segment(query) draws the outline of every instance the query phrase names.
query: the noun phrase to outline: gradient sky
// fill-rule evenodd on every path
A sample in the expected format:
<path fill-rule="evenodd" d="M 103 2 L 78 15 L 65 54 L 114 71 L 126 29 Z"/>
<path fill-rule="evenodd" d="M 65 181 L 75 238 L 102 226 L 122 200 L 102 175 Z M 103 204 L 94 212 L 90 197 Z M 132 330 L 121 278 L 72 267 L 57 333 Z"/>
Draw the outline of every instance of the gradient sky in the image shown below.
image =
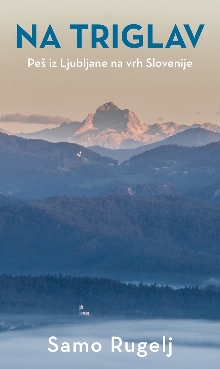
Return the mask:
<path fill-rule="evenodd" d="M 0 38 L 1 52 L 0 115 L 13 113 L 30 114 L 58 115 L 82 121 L 88 113 L 93 112 L 105 102 L 112 101 L 122 109 L 127 108 L 135 112 L 142 121 L 149 124 L 166 121 L 189 124 L 209 121 L 220 125 L 220 103 L 219 99 L 220 89 L 220 26 L 219 22 L 220 6 L 219 0 L 152 0 L 33 0 L 0 0 Z M 153 23 L 155 28 L 155 37 L 158 42 L 167 42 L 175 22 L 183 32 L 183 24 L 188 22 L 195 31 L 200 23 L 205 23 L 205 28 L 195 50 L 187 43 L 188 48 L 181 50 L 178 46 L 168 50 L 153 50 L 146 47 L 132 50 L 122 45 L 117 49 L 90 49 L 89 36 L 85 40 L 85 47 L 81 50 L 75 48 L 74 32 L 69 29 L 69 23 L 101 23 L 109 26 L 117 22 L 121 29 L 129 23 L 138 23 L 143 27 L 142 31 L 147 37 L 147 23 Z M 186 71 L 171 69 L 130 69 L 125 67 L 121 69 L 91 69 L 87 72 L 83 69 L 74 69 L 70 71 L 59 69 L 27 68 L 27 57 L 39 60 L 43 57 L 58 60 L 68 58 L 72 59 L 85 57 L 94 60 L 132 60 L 138 57 L 143 61 L 148 57 L 166 61 L 184 58 L 193 62 L 193 68 Z M 19 51 L 16 47 L 16 23 L 31 32 L 31 24 L 35 22 L 38 26 L 39 44 L 49 24 L 53 26 L 62 48 L 58 50 L 52 47 L 41 49 L 35 49 L 25 41 L 25 47 Z M 18 124 L 0 123 L 1 128 L 15 132 L 43 129 L 44 126 Z"/>

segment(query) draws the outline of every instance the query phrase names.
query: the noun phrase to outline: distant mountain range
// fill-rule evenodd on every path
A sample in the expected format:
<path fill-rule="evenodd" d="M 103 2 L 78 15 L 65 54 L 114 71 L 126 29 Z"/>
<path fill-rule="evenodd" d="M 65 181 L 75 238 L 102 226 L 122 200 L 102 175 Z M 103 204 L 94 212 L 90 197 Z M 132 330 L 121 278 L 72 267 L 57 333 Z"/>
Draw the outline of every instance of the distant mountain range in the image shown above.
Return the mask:
<path fill-rule="evenodd" d="M 188 278 L 195 276 L 202 279 L 220 276 L 219 264 L 220 260 L 220 210 L 217 206 L 187 199 L 167 197 L 151 197 L 113 196 L 93 198 L 60 197 L 52 198 L 41 201 L 28 201 L 7 199 L 0 195 L 0 268 L 2 273 L 18 273 L 26 274 L 57 273 L 113 277 L 133 280 L 150 278 L 156 281 L 158 277 L 163 277 L 168 282 L 174 282 L 176 275 L 182 276 L 182 282 Z"/>
<path fill-rule="evenodd" d="M 203 128 L 191 128 L 176 134 L 160 141 L 155 143 L 144 145 L 134 149 L 123 149 L 113 150 L 98 146 L 90 146 L 90 150 L 91 149 L 101 155 L 110 157 L 121 162 L 125 161 L 130 159 L 131 157 L 164 145 L 175 145 L 192 147 L 194 146 L 198 147 L 201 146 L 206 145 L 213 142 L 220 142 L 220 133 L 216 132 Z"/>
<path fill-rule="evenodd" d="M 98 108 L 94 114 L 92 113 L 88 114 L 87 118 L 81 122 L 63 123 L 57 128 L 43 130 L 38 132 L 27 134 L 22 134 L 19 136 L 26 138 L 43 139 L 52 142 L 67 142 L 76 143 L 87 147 L 96 145 L 107 148 L 114 149 L 129 149 L 136 148 L 142 145 L 160 141 L 168 137 L 190 128 L 203 128 L 207 130 L 220 133 L 220 127 L 209 123 L 205 123 L 201 125 L 196 124 L 190 127 L 186 125 L 179 125 L 173 122 L 161 123 L 156 123 L 152 125 L 145 124 L 139 120 L 135 113 L 127 109 L 123 110 L 119 109 L 114 103 L 110 102 L 104 104 Z"/>
<path fill-rule="evenodd" d="M 98 196 L 116 193 L 140 196 L 157 195 L 188 196 L 202 200 L 219 202 L 220 154 L 220 141 L 198 147 L 186 147 L 174 145 L 164 145 L 134 156 L 120 165 L 114 159 L 102 156 L 85 147 L 76 144 L 66 143 L 52 143 L 41 140 L 30 140 L 15 136 L 11 136 L 0 133 L 0 194 L 11 195 L 22 198 L 41 198 L 64 195 L 73 196 Z"/>
<path fill-rule="evenodd" d="M 162 280 L 172 284 L 178 277 L 181 282 L 220 277 L 220 128 L 209 123 L 199 126 L 179 126 L 174 123 L 157 124 L 149 126 L 139 121 L 135 114 L 127 110 L 121 110 L 111 102 L 100 107 L 95 114 L 90 114 L 84 122 L 63 123 L 57 128 L 19 137 L 4 132 L 0 134 L 0 268 L 3 273 L 59 273 L 98 276 L 129 280 Z M 89 146 L 93 143 L 113 148 L 134 147 L 131 149 L 112 150 L 102 147 L 86 147 L 78 143 Z"/>

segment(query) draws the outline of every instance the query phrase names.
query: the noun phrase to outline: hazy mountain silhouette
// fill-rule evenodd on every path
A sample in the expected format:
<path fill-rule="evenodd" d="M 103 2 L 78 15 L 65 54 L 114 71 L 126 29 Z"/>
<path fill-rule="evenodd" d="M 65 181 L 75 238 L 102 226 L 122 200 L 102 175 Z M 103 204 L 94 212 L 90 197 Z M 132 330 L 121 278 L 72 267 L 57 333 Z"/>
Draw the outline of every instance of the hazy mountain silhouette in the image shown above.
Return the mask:
<path fill-rule="evenodd" d="M 173 122 L 157 123 L 150 125 L 144 123 L 139 120 L 136 114 L 128 109 L 119 109 L 114 103 L 110 102 L 104 104 L 98 108 L 94 114 L 92 113 L 88 114 L 87 118 L 81 122 L 63 123 L 57 128 L 43 130 L 38 132 L 27 134 L 21 134 L 22 137 L 48 140 L 52 142 L 73 142 L 87 147 L 96 145 L 107 148 L 114 149 L 119 149 L 136 148 L 146 144 L 160 141 L 179 132 L 189 129 L 190 127 L 186 125 L 179 125 Z M 196 128 L 200 127 L 212 131 L 220 133 L 220 127 L 209 123 L 205 123 L 201 125 L 196 124 L 191 127 Z"/>
<path fill-rule="evenodd" d="M 190 147 L 197 146 L 195 147 L 206 145 L 210 143 L 220 141 L 220 133 L 218 132 L 210 131 L 204 128 L 191 128 L 176 134 L 160 141 L 155 143 L 144 145 L 137 148 L 131 149 L 123 149 L 113 150 L 101 147 L 102 146 L 92 146 L 89 148 L 101 155 L 110 157 L 121 162 L 129 159 L 133 156 L 155 148 L 164 145 L 168 145 L 173 144 L 181 146 L 186 146 Z"/>

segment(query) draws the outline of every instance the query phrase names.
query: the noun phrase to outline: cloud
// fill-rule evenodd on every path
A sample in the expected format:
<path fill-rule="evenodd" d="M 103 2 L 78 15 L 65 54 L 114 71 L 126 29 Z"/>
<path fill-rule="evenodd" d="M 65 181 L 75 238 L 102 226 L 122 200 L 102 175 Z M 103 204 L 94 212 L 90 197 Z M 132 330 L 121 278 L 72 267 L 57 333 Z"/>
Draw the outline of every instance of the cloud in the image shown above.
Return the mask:
<path fill-rule="evenodd" d="M 220 110 L 218 111 L 217 111 L 216 115 L 220 115 Z"/>
<path fill-rule="evenodd" d="M 58 126 L 64 122 L 69 123 L 72 121 L 68 118 L 64 118 L 59 116 L 51 117 L 53 116 L 36 115 L 38 114 L 28 115 L 17 114 L 19 113 L 15 114 L 12 114 L 4 115 L 0 117 L 0 122 L 13 122 L 22 123 L 33 124 L 58 125 Z"/>
<path fill-rule="evenodd" d="M 207 114 L 207 113 L 203 111 L 199 111 L 195 113 L 199 115 Z"/>
<path fill-rule="evenodd" d="M 158 121 L 163 121 L 167 119 L 164 117 L 160 117 L 159 116 Z"/>

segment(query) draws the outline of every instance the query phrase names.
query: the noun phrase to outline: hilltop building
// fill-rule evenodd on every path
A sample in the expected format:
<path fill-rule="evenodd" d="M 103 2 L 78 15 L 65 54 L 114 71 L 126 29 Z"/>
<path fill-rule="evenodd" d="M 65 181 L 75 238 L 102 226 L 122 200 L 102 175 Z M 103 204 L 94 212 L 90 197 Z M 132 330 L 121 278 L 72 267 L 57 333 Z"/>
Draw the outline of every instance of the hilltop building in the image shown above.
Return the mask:
<path fill-rule="evenodd" d="M 84 310 L 84 308 L 82 304 L 80 305 L 79 306 L 79 315 L 82 316 L 90 316 L 90 312 Z"/>

